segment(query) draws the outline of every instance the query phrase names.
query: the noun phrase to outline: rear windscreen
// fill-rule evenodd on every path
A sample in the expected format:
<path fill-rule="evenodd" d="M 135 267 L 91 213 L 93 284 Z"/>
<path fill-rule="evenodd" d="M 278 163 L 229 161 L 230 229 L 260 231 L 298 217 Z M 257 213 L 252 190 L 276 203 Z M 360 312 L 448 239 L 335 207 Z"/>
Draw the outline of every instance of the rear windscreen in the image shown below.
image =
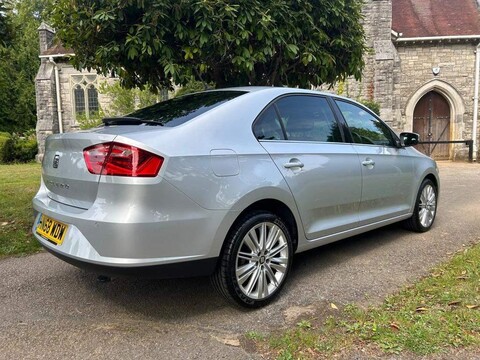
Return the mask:
<path fill-rule="evenodd" d="M 170 99 L 136 111 L 125 116 L 129 117 L 159 122 L 168 127 L 173 127 L 184 123 L 228 101 L 246 93 L 243 91 L 213 91 L 211 92 L 206 92 L 191 94 L 176 98 Z"/>

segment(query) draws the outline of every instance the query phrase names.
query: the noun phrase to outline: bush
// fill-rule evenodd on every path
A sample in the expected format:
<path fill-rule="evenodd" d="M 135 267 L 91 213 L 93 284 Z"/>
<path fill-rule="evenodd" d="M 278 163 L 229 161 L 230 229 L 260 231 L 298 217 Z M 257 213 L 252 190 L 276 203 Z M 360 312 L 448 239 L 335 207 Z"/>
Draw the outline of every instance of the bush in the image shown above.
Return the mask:
<path fill-rule="evenodd" d="M 79 115 L 77 115 L 76 120 L 81 130 L 85 130 L 97 127 L 101 125 L 102 125 L 102 120 L 105 116 L 104 112 L 100 109 L 98 112 L 92 113 L 88 118 L 85 114 Z"/>
<path fill-rule="evenodd" d="M 10 162 L 10 158 L 13 151 L 13 141 L 10 134 L 4 132 L 0 132 L 0 163 L 5 163 Z"/>
<path fill-rule="evenodd" d="M 0 133 L 0 163 L 25 162 L 32 161 L 37 153 L 37 143 L 34 129 L 24 133 L 24 137 L 17 134 Z"/>
<path fill-rule="evenodd" d="M 201 91 L 213 89 L 215 88 L 215 84 L 212 82 L 208 84 L 207 84 L 203 82 L 192 80 L 190 80 L 187 84 L 178 89 L 175 94 L 175 97 L 179 97 L 184 95 Z"/>
<path fill-rule="evenodd" d="M 35 138 L 27 137 L 29 138 L 19 138 L 15 145 L 15 151 L 14 162 L 28 162 L 35 159 L 35 155 L 37 154 L 37 142 Z"/>
<path fill-rule="evenodd" d="M 359 100 L 359 102 L 368 108 L 372 111 L 377 115 L 380 116 L 380 104 L 376 102 L 373 100 Z"/>

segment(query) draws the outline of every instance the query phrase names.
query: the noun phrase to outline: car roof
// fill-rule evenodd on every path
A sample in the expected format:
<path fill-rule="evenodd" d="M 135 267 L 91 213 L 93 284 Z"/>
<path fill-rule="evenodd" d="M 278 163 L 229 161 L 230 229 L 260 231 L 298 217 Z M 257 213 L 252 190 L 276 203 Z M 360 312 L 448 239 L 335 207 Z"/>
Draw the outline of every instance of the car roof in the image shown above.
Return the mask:
<path fill-rule="evenodd" d="M 353 99 L 330 92 L 327 92 L 314 89 L 308 89 L 285 87 L 263 86 L 243 86 L 241 87 L 233 87 L 217 89 L 210 91 L 241 91 L 251 93 L 267 93 L 271 95 L 276 97 L 285 94 L 303 94 L 320 95 L 327 96 L 338 99 L 345 100 L 355 103 L 362 107 L 366 107 L 364 105 Z"/>
<path fill-rule="evenodd" d="M 210 91 L 241 91 L 251 93 L 258 92 L 269 93 L 273 93 L 277 95 L 296 93 L 307 94 L 320 95 L 329 96 L 337 98 L 357 102 L 354 100 L 334 93 L 322 91 L 314 89 L 307 89 L 287 87 L 261 86 L 242 86 L 240 87 L 231 87 L 212 90 Z"/>

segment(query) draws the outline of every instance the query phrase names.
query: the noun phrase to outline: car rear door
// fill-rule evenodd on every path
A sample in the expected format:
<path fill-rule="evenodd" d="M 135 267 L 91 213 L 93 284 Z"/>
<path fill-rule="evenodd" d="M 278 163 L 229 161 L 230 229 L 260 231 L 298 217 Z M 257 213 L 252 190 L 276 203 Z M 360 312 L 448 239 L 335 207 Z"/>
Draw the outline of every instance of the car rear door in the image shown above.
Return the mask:
<path fill-rule="evenodd" d="M 362 172 L 362 197 L 359 212 L 360 226 L 369 224 L 407 214 L 410 210 L 413 202 L 413 198 L 416 194 L 415 185 L 415 177 L 412 159 L 405 148 L 400 147 L 394 134 L 384 123 L 369 111 L 351 102 L 336 99 L 335 101 L 348 126 L 355 149 L 359 156 Z"/>
<path fill-rule="evenodd" d="M 343 141 L 343 130 L 337 121 L 326 97 L 311 95 L 289 95 L 278 99 L 261 114 L 254 124 L 254 131 L 257 138 L 269 154 L 284 177 L 295 199 L 307 239 L 311 240 L 347 230 L 358 226 L 358 211 L 361 195 L 361 171 L 358 157 L 352 145 Z"/>

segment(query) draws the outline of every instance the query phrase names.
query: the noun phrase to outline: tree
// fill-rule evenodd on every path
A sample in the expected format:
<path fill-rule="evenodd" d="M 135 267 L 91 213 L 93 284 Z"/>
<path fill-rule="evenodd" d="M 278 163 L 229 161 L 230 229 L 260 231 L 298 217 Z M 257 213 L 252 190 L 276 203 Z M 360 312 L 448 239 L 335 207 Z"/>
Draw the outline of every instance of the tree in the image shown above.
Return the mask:
<path fill-rule="evenodd" d="M 66 46 L 72 48 L 76 55 L 72 60 L 77 68 L 94 69 L 106 75 L 112 73 L 120 77 L 124 86 L 133 87 L 149 84 L 157 89 L 172 86 L 172 81 L 177 84 L 185 84 L 193 79 L 206 83 L 215 82 L 218 87 L 229 85 L 285 85 L 305 87 L 335 82 L 352 75 L 359 80 L 363 66 L 362 56 L 365 49 L 364 32 L 360 22 L 362 1 L 356 0 L 241 0 L 233 2 L 228 0 L 180 0 L 176 1 L 158 0 L 57 0 L 53 15 L 54 25 L 57 29 L 57 35 Z"/>
<path fill-rule="evenodd" d="M 12 29 L 11 20 L 8 14 L 10 11 L 10 5 L 11 7 L 10 1 L 4 0 L 0 0 L 0 48 L 6 46 L 10 43 L 12 36 Z"/>
<path fill-rule="evenodd" d="M 36 121 L 35 86 L 34 81 L 40 62 L 39 57 L 38 32 L 37 30 L 42 20 L 48 19 L 51 0 L 31 0 L 25 1 L 11 0 L 0 2 L 0 29 L 2 22 L 2 16 L 7 19 L 10 30 L 10 38 L 3 48 L 0 44 L 0 131 L 17 132 L 22 132 L 35 127 Z"/>

